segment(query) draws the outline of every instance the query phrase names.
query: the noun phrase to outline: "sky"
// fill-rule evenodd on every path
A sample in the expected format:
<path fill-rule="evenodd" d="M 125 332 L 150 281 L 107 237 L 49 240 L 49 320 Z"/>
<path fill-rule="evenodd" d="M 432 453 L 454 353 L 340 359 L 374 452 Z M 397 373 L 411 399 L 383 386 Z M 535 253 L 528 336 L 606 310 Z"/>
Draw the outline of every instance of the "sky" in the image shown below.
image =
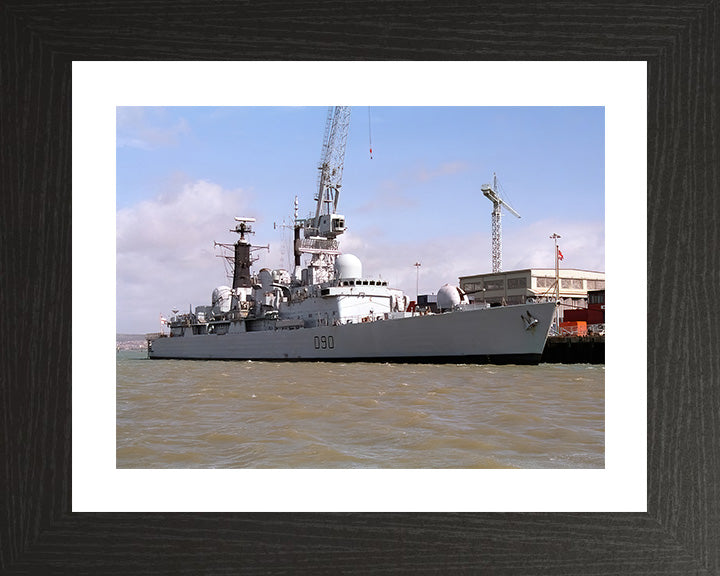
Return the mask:
<path fill-rule="evenodd" d="M 366 277 L 379 277 L 412 295 L 435 293 L 445 283 L 457 284 L 459 276 L 491 272 L 491 202 L 482 195 L 481 186 L 497 176 L 501 197 L 522 216 L 502 213 L 503 270 L 554 266 L 552 233 L 559 234 L 564 267 L 605 272 L 605 112 L 603 107 L 356 107 L 352 109 L 338 212 L 345 215 L 348 231 L 339 238 L 341 251 L 360 257 Z M 116 258 L 117 332 L 139 334 L 160 330 L 159 316 L 209 303 L 213 288 L 228 284 L 225 265 L 214 242 L 233 243 L 238 237 L 232 231 L 235 216 L 256 217 L 253 244 L 270 248 L 256 251 L 255 268 L 289 268 L 292 256 L 290 225 L 295 195 L 299 200 L 301 218 L 313 209 L 327 107 L 117 107 L 116 112 Z"/>

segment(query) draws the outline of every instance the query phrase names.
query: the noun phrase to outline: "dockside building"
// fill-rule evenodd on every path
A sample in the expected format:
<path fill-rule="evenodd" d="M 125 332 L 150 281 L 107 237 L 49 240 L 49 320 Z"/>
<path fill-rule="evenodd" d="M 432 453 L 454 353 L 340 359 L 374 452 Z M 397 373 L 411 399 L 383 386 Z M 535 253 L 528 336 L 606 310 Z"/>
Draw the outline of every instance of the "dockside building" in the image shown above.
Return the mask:
<path fill-rule="evenodd" d="M 493 305 L 508 304 L 520 304 L 530 300 L 534 301 L 556 299 L 556 284 L 555 269 L 534 268 L 528 269 L 459 277 L 460 288 L 467 293 L 471 301 L 489 303 Z M 605 273 L 601 272 L 571 269 L 559 269 L 560 287 L 560 314 L 561 320 L 566 309 L 588 308 L 588 291 L 605 290 Z"/>

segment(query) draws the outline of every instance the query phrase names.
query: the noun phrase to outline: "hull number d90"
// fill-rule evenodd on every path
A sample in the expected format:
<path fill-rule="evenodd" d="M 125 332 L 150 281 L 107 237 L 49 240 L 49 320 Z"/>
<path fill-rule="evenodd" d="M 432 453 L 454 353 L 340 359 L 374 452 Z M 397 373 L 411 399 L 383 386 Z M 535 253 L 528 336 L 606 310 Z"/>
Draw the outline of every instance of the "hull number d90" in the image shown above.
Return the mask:
<path fill-rule="evenodd" d="M 330 335 L 331 336 L 314 336 L 314 349 L 334 349 L 334 337 Z"/>

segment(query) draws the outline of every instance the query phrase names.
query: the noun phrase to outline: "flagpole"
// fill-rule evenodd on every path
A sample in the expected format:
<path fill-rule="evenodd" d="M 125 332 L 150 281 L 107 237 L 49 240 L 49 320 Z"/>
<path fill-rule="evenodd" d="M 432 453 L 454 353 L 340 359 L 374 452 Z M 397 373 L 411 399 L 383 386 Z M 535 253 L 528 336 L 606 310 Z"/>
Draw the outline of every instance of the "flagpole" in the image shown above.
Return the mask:
<path fill-rule="evenodd" d="M 556 296 L 556 312 L 555 310 L 557 332 L 559 336 L 560 334 L 559 307 L 560 291 L 559 264 L 559 252 L 557 244 L 557 239 L 562 237 L 553 232 L 553 235 L 549 237 L 554 240 L 555 248 L 555 274 Z"/>
<path fill-rule="evenodd" d="M 418 305 L 419 297 L 419 269 L 421 265 L 421 263 L 417 262 L 413 265 L 416 267 L 416 306 Z"/>

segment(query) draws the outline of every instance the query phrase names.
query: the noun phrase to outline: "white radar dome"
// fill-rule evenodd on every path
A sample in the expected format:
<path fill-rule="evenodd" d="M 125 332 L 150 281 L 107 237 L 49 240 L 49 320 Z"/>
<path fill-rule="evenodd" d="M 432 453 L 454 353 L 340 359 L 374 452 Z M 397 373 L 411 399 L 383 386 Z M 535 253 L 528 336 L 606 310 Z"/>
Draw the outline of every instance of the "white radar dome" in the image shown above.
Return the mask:
<path fill-rule="evenodd" d="M 212 295 L 212 310 L 214 314 L 219 314 L 230 310 L 232 294 L 231 288 L 227 286 L 221 286 L 214 289 Z"/>
<path fill-rule="evenodd" d="M 336 257 L 334 268 L 335 266 L 335 271 L 337 279 L 357 279 L 362 277 L 362 264 L 359 258 L 351 254 L 342 254 Z"/>
<path fill-rule="evenodd" d="M 462 294 L 458 287 L 448 284 L 446 284 L 440 288 L 437 294 L 437 304 L 438 308 L 445 310 L 451 309 L 462 301 Z"/>

